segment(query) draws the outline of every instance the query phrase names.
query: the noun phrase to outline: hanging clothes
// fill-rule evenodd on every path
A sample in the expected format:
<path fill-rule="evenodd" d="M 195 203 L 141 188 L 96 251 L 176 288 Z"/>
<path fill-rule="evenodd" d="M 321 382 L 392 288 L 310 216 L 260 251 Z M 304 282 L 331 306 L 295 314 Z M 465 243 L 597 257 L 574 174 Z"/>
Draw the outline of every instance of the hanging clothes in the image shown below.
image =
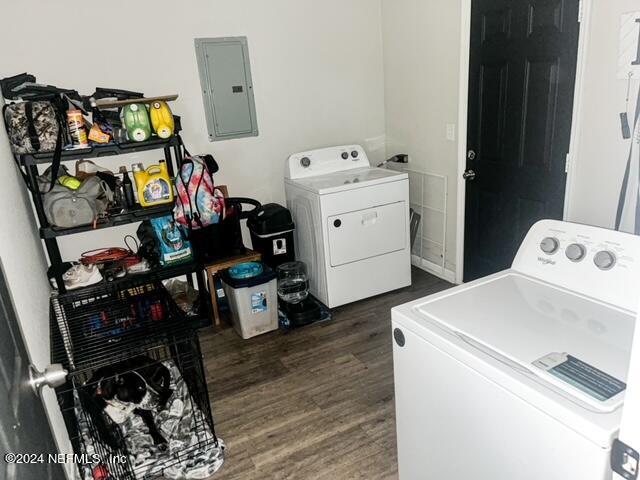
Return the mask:
<path fill-rule="evenodd" d="M 640 235 L 640 120 L 640 91 L 637 98 L 629 154 L 621 189 L 616 218 L 615 229 Z"/>

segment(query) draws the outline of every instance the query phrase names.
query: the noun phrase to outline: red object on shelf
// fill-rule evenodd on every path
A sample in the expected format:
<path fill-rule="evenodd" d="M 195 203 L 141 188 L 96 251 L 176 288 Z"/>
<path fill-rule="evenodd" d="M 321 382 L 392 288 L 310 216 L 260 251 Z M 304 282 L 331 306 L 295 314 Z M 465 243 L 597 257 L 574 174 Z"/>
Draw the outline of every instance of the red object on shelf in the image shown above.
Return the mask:
<path fill-rule="evenodd" d="M 151 316 L 153 321 L 162 321 L 164 318 L 164 309 L 162 303 L 158 301 L 155 302 L 155 303 L 150 306 L 150 310 Z"/>
<path fill-rule="evenodd" d="M 112 478 L 109 472 L 109 471 L 105 465 L 99 465 L 93 469 L 92 474 L 94 479 L 97 480 L 108 480 Z"/>

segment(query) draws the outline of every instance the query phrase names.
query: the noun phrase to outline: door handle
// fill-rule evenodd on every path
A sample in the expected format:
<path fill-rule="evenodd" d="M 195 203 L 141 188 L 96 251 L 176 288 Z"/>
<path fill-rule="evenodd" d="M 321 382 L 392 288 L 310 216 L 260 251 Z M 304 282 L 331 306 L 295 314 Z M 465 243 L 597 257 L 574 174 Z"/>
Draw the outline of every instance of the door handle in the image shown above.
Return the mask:
<path fill-rule="evenodd" d="M 465 171 L 462 176 L 464 180 L 470 181 L 474 180 L 476 176 L 476 172 L 473 170 L 469 169 Z"/>
<path fill-rule="evenodd" d="M 68 371 L 64 369 L 61 364 L 54 364 L 46 366 L 43 372 L 40 372 L 34 365 L 30 364 L 29 367 L 29 384 L 35 394 L 39 397 L 44 386 L 48 386 L 51 388 L 56 388 L 66 383 L 66 378 L 68 374 Z"/>
<path fill-rule="evenodd" d="M 371 213 L 363 214 L 361 222 L 363 226 L 364 226 L 376 223 L 378 216 L 377 212 L 369 212 Z"/>

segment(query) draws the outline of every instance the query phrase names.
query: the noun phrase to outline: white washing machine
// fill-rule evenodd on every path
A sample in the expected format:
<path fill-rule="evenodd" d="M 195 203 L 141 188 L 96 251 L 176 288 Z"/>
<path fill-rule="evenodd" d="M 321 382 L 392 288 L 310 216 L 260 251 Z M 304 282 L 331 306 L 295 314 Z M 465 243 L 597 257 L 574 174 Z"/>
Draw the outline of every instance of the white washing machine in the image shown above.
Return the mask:
<path fill-rule="evenodd" d="M 509 270 L 392 309 L 399 471 L 401 480 L 603 480 L 613 478 L 610 463 L 611 448 L 619 430 L 640 286 L 640 237 L 592 227 L 546 220 L 533 225 Z"/>
<path fill-rule="evenodd" d="M 409 196 L 408 177 L 406 173 L 372 167 L 363 148 L 357 144 L 298 153 L 289 157 L 286 167 L 285 187 L 288 207 L 292 214 L 295 224 L 297 259 L 306 263 L 309 273 L 310 292 L 326 305 L 331 308 L 407 286 L 411 284 L 409 226 Z"/>

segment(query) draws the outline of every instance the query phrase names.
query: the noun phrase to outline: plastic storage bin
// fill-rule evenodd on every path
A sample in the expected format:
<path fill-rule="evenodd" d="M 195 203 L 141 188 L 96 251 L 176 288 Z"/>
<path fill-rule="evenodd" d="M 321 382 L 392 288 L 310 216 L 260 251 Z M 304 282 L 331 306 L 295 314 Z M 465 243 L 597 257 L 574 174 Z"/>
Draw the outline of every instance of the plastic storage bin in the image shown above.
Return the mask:
<path fill-rule="evenodd" d="M 271 203 L 252 211 L 248 217 L 247 225 L 251 235 L 253 249 L 262 254 L 262 259 L 269 267 L 274 268 L 283 263 L 295 260 L 294 237 L 294 224 L 289 210 L 279 204 Z"/>
<path fill-rule="evenodd" d="M 278 326 L 277 285 L 276 273 L 265 265 L 260 269 L 254 267 L 261 264 L 250 263 L 241 265 L 225 271 L 221 275 L 222 285 L 228 300 L 234 329 L 245 340 L 270 331 L 276 330 Z"/>

